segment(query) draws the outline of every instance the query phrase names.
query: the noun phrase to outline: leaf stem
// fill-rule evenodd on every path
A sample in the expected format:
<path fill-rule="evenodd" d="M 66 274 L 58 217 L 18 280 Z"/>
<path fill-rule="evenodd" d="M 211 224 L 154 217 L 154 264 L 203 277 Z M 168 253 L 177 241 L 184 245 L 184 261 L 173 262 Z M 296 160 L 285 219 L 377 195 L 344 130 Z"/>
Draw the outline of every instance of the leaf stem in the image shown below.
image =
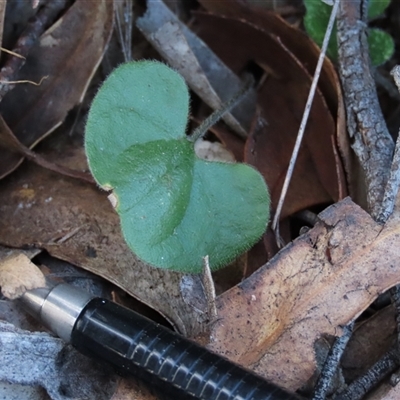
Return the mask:
<path fill-rule="evenodd" d="M 250 76 L 248 76 L 244 85 L 227 103 L 223 104 L 221 108 L 216 110 L 199 125 L 187 138 L 189 141 L 194 142 L 205 135 L 209 128 L 210 128 L 217 122 L 218 122 L 225 113 L 228 112 L 242 100 L 248 93 L 254 83 L 254 79 Z"/>

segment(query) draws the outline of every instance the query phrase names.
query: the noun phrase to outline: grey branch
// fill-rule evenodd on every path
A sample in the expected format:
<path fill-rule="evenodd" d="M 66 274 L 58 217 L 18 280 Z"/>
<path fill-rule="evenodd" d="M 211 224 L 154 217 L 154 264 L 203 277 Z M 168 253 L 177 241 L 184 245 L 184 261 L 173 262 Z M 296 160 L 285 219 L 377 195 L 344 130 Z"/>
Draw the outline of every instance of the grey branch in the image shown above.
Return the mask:
<path fill-rule="evenodd" d="M 386 126 L 378 100 L 375 84 L 371 70 L 366 30 L 367 1 L 363 0 L 340 1 L 337 26 L 339 58 L 339 72 L 344 91 L 348 133 L 352 142 L 352 147 L 365 173 L 367 192 L 367 205 L 372 216 L 376 220 L 381 210 L 381 205 L 384 195 L 384 189 L 388 180 L 394 148 L 394 144 Z"/>

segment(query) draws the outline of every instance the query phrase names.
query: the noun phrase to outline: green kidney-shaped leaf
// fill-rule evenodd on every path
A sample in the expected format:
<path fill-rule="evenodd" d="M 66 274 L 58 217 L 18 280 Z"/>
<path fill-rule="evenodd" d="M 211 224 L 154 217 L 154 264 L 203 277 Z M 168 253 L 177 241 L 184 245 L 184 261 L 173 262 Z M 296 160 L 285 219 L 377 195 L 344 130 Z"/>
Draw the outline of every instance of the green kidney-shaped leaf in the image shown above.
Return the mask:
<path fill-rule="evenodd" d="M 392 0 L 370 0 L 368 4 L 368 18 L 370 19 L 375 18 L 379 16 L 384 13 L 384 12 L 389 5 L 391 1 Z"/>
<path fill-rule="evenodd" d="M 203 257 L 209 255 L 212 270 L 225 265 L 251 246 L 264 233 L 269 217 L 269 196 L 264 180 L 258 172 L 248 165 L 205 161 L 195 155 L 193 143 L 188 140 L 185 133 L 189 109 L 189 96 L 187 87 L 180 75 L 162 63 L 146 61 L 125 64 L 116 69 L 105 82 L 93 101 L 86 126 L 85 145 L 90 168 L 97 182 L 105 188 L 111 188 L 118 200 L 116 209 L 120 216 L 123 234 L 129 246 L 137 256 L 153 266 L 185 272 L 201 272 L 203 265 Z"/>
<path fill-rule="evenodd" d="M 393 38 L 387 33 L 379 29 L 373 28 L 368 31 L 368 45 L 369 45 L 371 61 L 374 66 L 377 66 L 382 64 L 391 58 L 395 50 L 395 46 Z"/>
<path fill-rule="evenodd" d="M 304 24 L 307 32 L 320 47 L 322 46 L 326 30 L 330 17 L 330 15 L 333 7 L 321 1 L 309 0 L 305 0 L 304 4 L 306 8 L 306 14 L 304 18 Z M 330 38 L 327 50 L 327 54 L 331 59 L 336 60 L 337 58 L 337 49 L 336 26 L 335 24 Z"/>

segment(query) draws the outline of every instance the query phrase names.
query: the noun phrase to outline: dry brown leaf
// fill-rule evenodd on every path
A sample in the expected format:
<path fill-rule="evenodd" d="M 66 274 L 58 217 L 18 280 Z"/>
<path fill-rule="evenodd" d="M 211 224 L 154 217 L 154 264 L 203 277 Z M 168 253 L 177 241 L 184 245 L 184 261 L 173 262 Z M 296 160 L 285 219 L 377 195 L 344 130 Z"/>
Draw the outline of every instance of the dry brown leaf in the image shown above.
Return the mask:
<path fill-rule="evenodd" d="M 225 147 L 227 149 L 234 155 L 234 159 L 239 162 L 243 162 L 244 158 L 244 153 L 245 141 L 237 135 L 232 135 L 231 131 L 227 128 L 225 124 L 221 123 L 217 123 L 217 124 L 210 128 L 210 132 L 212 132 L 221 142 Z"/>
<path fill-rule="evenodd" d="M 224 145 L 218 142 L 210 142 L 201 138 L 195 142 L 194 148 L 197 156 L 200 158 L 211 161 L 234 162 L 236 161 L 232 153 L 224 147 Z"/>
<path fill-rule="evenodd" d="M 21 254 L 11 256 L 3 260 L 0 264 L 0 281 L 1 291 L 4 296 L 12 300 L 16 299 L 26 292 L 25 291 L 46 286 L 46 281 L 44 276 L 38 267 L 30 261 L 30 259 L 25 255 L 21 253 Z"/>
<path fill-rule="evenodd" d="M 241 0 L 231 0 L 227 2 L 217 2 L 213 0 L 198 0 L 209 12 L 233 18 L 241 19 L 263 30 L 267 30 L 271 34 L 279 38 L 282 43 L 300 62 L 307 70 L 309 75 L 313 75 L 316 67 L 320 51 L 318 47 L 309 36 L 299 29 L 290 25 L 276 13 L 267 10 L 263 10 L 250 6 Z M 343 101 L 339 82 L 337 74 L 333 65 L 329 59 L 325 59 L 321 73 L 321 77 L 318 84 L 323 94 L 334 117 L 336 117 L 340 105 Z"/>
<path fill-rule="evenodd" d="M 7 246 L 22 247 L 27 245 L 45 249 L 53 256 L 67 261 L 105 278 L 131 295 L 160 313 L 183 334 L 190 336 L 197 334 L 200 327 L 191 307 L 184 302 L 180 294 L 180 284 L 182 274 L 151 267 L 136 258 L 126 244 L 121 234 L 119 217 L 107 199 L 107 194 L 99 191 L 96 187 L 53 173 L 30 163 L 23 166 L 0 185 L 0 208 L 2 217 L 0 221 L 0 242 Z M 86 160 L 83 148 L 75 149 L 64 145 L 62 149 L 51 156 L 46 153 L 46 158 L 51 161 L 55 159 L 62 165 L 85 168 Z"/>
<path fill-rule="evenodd" d="M 130 399 L 139 400 L 159 400 L 159 397 L 151 393 L 150 389 L 141 382 L 131 378 L 120 378 L 117 384 L 117 388 L 115 392 L 110 400 L 132 400 Z"/>
<path fill-rule="evenodd" d="M 0 112 L 15 135 L 26 147 L 32 147 L 61 124 L 70 110 L 77 104 L 81 102 L 90 81 L 100 62 L 112 31 L 113 17 L 113 0 L 101 0 L 94 2 L 82 0 L 77 0 L 63 16 L 41 37 L 40 42 L 31 52 L 25 64 L 18 76 L 18 80 L 29 80 L 38 82 L 45 76 L 49 76 L 40 86 L 36 86 L 24 84 L 18 85 L 1 101 Z M 14 170 L 21 162 L 21 156 L 4 148 L 0 148 L 0 177 L 3 177 Z"/>
<path fill-rule="evenodd" d="M 363 374 L 367 368 L 372 366 L 376 362 L 388 351 L 395 345 L 396 337 L 396 333 L 395 310 L 393 305 L 378 311 L 371 317 L 359 324 L 351 337 L 341 360 L 341 364 L 344 376 L 347 382 L 352 382 Z"/>
<path fill-rule="evenodd" d="M 212 329 L 210 348 L 243 365 L 250 367 L 268 379 L 294 391 L 310 378 L 315 368 L 314 352 L 313 348 L 315 340 L 323 334 L 341 336 L 341 327 L 353 320 L 368 307 L 377 296 L 400 282 L 400 271 L 398 242 L 400 235 L 400 209 L 395 212 L 384 228 L 373 221 L 369 215 L 347 198 L 320 213 L 321 222 L 308 232 L 286 247 L 266 265 L 236 287 L 218 297 L 219 318 Z"/>
<path fill-rule="evenodd" d="M 365 400 L 399 400 L 400 398 L 400 384 L 398 384 L 394 387 L 387 383 L 386 383 L 379 385 L 379 387 L 374 391 L 365 397 Z"/>
<path fill-rule="evenodd" d="M 23 157 L 25 157 L 43 167 L 58 173 L 68 176 L 83 180 L 93 184 L 96 182 L 89 172 L 83 172 L 79 170 L 69 168 L 61 166 L 55 163 L 50 162 L 40 156 L 40 154 L 36 153 L 25 146 L 17 139 L 0 114 L 0 137 L 4 146 L 9 150 L 13 151 Z"/>

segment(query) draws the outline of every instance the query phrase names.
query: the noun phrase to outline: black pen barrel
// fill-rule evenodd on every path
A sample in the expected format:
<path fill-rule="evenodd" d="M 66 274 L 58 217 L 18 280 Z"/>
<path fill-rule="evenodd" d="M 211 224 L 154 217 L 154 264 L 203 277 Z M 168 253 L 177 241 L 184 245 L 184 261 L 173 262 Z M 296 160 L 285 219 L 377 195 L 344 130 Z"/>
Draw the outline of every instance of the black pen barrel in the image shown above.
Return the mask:
<path fill-rule="evenodd" d="M 168 392 L 176 398 L 191 399 L 220 400 L 294 400 L 298 397 L 265 380 L 252 372 L 239 366 L 160 325 L 124 307 L 104 299 L 95 298 L 90 300 L 77 319 L 71 334 L 71 343 L 81 352 L 92 357 L 110 362 L 121 370 L 135 375 Z"/>

